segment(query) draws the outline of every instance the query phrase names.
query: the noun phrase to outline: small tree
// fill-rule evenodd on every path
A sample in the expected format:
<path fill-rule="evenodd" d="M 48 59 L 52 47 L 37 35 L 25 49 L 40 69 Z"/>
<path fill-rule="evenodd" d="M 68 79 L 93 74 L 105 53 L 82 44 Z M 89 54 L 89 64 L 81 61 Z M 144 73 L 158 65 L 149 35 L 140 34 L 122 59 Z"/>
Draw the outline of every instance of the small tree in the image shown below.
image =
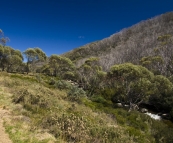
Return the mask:
<path fill-rule="evenodd" d="M 161 75 L 158 75 L 154 77 L 154 82 L 153 87 L 154 93 L 150 98 L 150 100 L 151 104 L 155 105 L 156 108 L 161 110 L 161 109 L 163 110 L 170 111 L 173 105 L 173 84 L 165 77 Z"/>
<path fill-rule="evenodd" d="M 8 56 L 8 60 L 7 63 L 8 61 L 7 71 L 9 72 L 16 71 L 17 68 L 18 70 L 18 67 L 22 64 L 23 58 L 23 57 L 20 51 L 18 50 L 11 49 L 11 53 L 9 57 Z"/>
<path fill-rule="evenodd" d="M 18 66 L 22 63 L 23 59 L 23 57 L 20 51 L 18 50 L 16 50 L 8 46 L 4 46 L 0 45 L 0 66 L 4 72 L 5 69 L 7 69 L 7 71 L 14 71 L 17 67 Z"/>
<path fill-rule="evenodd" d="M 134 65 L 130 63 L 126 63 L 124 64 L 116 65 L 112 66 L 109 73 L 108 74 L 108 79 L 110 80 L 111 88 L 115 88 L 115 92 L 116 91 L 112 98 L 116 98 L 122 102 L 125 102 L 130 104 L 130 111 L 133 107 L 133 105 L 138 105 L 143 101 L 149 100 L 148 99 L 152 92 L 152 81 L 154 77 L 153 73 L 150 72 L 150 71 L 143 67 L 142 66 Z"/>
<path fill-rule="evenodd" d="M 102 71 L 101 65 L 100 67 L 99 64 L 99 58 L 95 57 L 91 57 L 87 59 L 84 64 L 79 67 L 77 71 L 78 72 L 79 82 L 82 84 L 83 88 L 88 90 L 88 95 L 92 95 L 96 90 L 96 89 L 100 89 L 102 87 L 104 80 L 106 76 L 106 73 Z"/>
<path fill-rule="evenodd" d="M 24 52 L 25 57 L 26 55 L 27 61 L 27 66 L 28 70 L 27 73 L 31 71 L 33 71 L 33 73 L 36 69 L 35 64 L 36 66 L 37 61 L 38 62 L 46 61 L 47 57 L 45 53 L 39 48 L 29 48 L 25 51 Z"/>
<path fill-rule="evenodd" d="M 74 71 L 75 67 L 72 61 L 69 59 L 68 58 L 57 55 L 51 55 L 49 59 L 49 68 L 52 68 L 53 69 L 53 73 L 51 73 L 55 76 L 59 76 L 58 77 L 64 78 L 65 74 L 70 71 Z"/>
<path fill-rule="evenodd" d="M 163 69 L 163 66 L 164 62 L 162 57 L 160 56 L 146 56 L 148 57 L 143 57 L 140 61 L 142 66 L 146 67 L 148 69 L 153 72 L 153 73 L 158 75 L 162 73 Z"/>

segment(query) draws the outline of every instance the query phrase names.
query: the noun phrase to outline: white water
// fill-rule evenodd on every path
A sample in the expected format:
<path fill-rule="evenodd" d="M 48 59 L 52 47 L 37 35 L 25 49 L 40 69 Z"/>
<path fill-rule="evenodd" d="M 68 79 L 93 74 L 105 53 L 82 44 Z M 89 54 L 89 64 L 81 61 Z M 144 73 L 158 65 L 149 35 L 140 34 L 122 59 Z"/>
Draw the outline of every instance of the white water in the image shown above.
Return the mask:
<path fill-rule="evenodd" d="M 150 113 L 146 112 L 148 113 L 144 113 L 150 116 L 152 118 L 156 120 L 161 120 L 161 116 L 154 114 Z"/>

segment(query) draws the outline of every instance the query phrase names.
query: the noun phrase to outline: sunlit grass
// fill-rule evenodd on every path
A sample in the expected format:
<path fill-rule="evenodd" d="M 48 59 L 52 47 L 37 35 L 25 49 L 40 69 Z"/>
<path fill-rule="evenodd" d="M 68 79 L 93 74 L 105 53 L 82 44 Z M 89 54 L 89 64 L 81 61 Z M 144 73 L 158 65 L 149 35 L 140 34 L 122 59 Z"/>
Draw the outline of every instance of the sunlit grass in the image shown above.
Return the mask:
<path fill-rule="evenodd" d="M 119 108 L 113 108 L 113 104 L 101 99 L 92 99 L 92 101 L 85 97 L 80 97 L 77 101 L 69 99 L 67 95 L 69 90 L 60 90 L 57 88 L 47 86 L 49 85 L 48 78 L 42 75 L 42 82 L 37 81 L 36 77 L 28 75 L 12 74 L 0 73 L 0 104 L 2 108 L 5 108 L 11 112 L 11 114 L 4 124 L 7 132 L 14 143 L 22 143 L 27 142 L 36 143 L 57 142 L 61 143 L 66 142 L 113 142 L 117 143 L 121 142 L 125 143 L 134 142 L 140 143 L 149 142 L 155 142 L 154 140 L 158 138 L 156 134 L 162 135 L 160 131 L 164 129 L 165 133 L 163 135 L 168 134 L 167 132 L 173 131 L 166 128 L 168 127 L 159 122 L 159 124 L 147 116 L 137 112 L 127 112 L 126 110 Z M 160 128 L 156 130 L 157 124 Z"/>

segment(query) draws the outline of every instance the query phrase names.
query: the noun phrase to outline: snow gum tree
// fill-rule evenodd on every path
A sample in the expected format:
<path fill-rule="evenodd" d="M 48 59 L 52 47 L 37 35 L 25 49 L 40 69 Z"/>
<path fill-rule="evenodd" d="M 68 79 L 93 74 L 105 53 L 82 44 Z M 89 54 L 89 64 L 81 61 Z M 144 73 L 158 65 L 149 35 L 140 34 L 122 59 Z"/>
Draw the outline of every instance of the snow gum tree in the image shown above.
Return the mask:
<path fill-rule="evenodd" d="M 36 68 L 36 66 L 35 68 L 37 62 L 39 62 L 46 61 L 47 57 L 45 53 L 39 48 L 29 48 L 25 51 L 23 52 L 25 53 L 23 53 L 27 59 L 27 73 L 31 71 L 34 72 Z"/>
<path fill-rule="evenodd" d="M 108 78 L 110 81 L 111 88 L 115 88 L 115 92 L 112 98 L 116 99 L 122 102 L 127 103 L 130 105 L 130 110 L 134 108 L 134 104 L 136 106 L 140 104 L 141 102 L 146 101 L 147 101 L 152 93 L 152 83 L 154 76 L 154 74 L 145 68 L 141 66 L 137 65 L 134 65 L 130 63 L 126 63 L 124 64 L 116 65 L 112 66 L 109 72 L 108 73 Z"/>

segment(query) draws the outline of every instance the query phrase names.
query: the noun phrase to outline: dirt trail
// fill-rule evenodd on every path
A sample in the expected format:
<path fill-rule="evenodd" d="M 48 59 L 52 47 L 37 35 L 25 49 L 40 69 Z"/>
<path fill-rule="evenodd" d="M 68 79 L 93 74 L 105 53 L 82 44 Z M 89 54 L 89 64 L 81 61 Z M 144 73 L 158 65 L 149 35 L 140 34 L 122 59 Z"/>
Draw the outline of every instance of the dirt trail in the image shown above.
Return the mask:
<path fill-rule="evenodd" d="M 3 119 L 7 117 L 8 117 L 9 113 L 9 111 L 4 109 L 0 108 L 0 143 L 12 143 L 12 142 L 9 137 L 7 133 L 5 132 L 5 128 L 3 126 L 3 122 L 4 120 Z"/>

